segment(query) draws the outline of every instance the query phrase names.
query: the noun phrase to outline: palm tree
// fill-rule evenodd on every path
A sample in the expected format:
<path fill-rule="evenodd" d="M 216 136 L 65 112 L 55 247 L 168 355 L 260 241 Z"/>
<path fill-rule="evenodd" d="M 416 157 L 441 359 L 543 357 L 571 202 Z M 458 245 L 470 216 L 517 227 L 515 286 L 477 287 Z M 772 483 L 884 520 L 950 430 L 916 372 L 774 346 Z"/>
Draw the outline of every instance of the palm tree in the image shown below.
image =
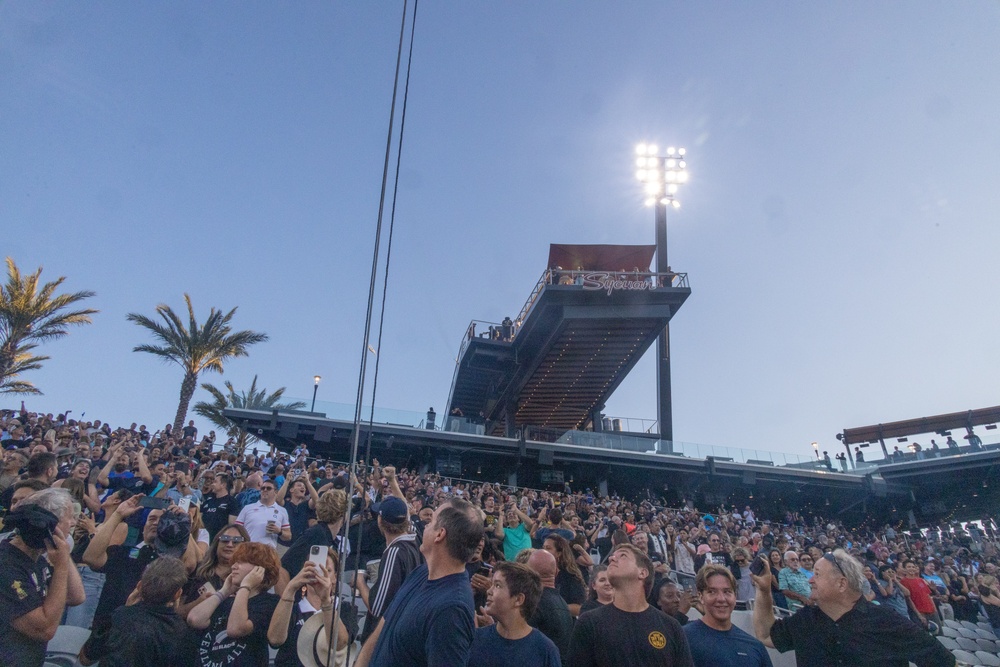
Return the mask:
<path fill-rule="evenodd" d="M 95 295 L 92 290 L 56 295 L 55 290 L 65 281 L 65 276 L 39 286 L 41 267 L 31 275 L 22 275 L 12 258 L 6 257 L 8 277 L 7 283 L 0 286 L 0 394 L 42 394 L 31 382 L 19 378 L 22 373 L 41 368 L 42 362 L 51 358 L 30 353 L 41 343 L 68 334 L 68 327 L 92 323 L 91 316 L 98 310 L 88 309 L 68 311 L 69 307 Z"/>
<path fill-rule="evenodd" d="M 232 358 L 248 356 L 248 346 L 268 340 L 267 334 L 248 330 L 233 332 L 230 322 L 237 311 L 236 307 L 225 314 L 213 307 L 203 325 L 199 325 L 194 314 L 190 296 L 186 293 L 184 297 L 188 309 L 189 323 L 187 327 L 168 305 L 161 304 L 155 309 L 162 319 L 162 323 L 140 314 L 131 313 L 126 316 L 128 320 L 150 331 L 163 344 L 159 345 L 137 345 L 132 351 L 152 353 L 165 361 L 176 363 L 184 369 L 184 376 L 181 387 L 179 403 L 173 426 L 175 432 L 181 429 L 192 397 L 197 385 L 198 376 L 202 371 L 223 372 L 223 363 Z"/>
<path fill-rule="evenodd" d="M 305 407 L 305 403 L 300 401 L 285 403 L 280 402 L 285 390 L 284 386 L 269 395 L 264 387 L 257 391 L 257 376 L 255 375 L 248 391 L 237 393 L 230 381 L 225 382 L 226 393 L 211 384 L 202 384 L 201 387 L 212 395 L 213 402 L 199 401 L 193 408 L 195 413 L 207 419 L 217 427 L 226 432 L 227 436 L 236 439 L 236 451 L 241 457 L 247 446 L 257 441 L 257 437 L 242 428 L 235 422 L 223 414 L 225 409 L 230 408 L 253 410 L 293 410 Z"/>

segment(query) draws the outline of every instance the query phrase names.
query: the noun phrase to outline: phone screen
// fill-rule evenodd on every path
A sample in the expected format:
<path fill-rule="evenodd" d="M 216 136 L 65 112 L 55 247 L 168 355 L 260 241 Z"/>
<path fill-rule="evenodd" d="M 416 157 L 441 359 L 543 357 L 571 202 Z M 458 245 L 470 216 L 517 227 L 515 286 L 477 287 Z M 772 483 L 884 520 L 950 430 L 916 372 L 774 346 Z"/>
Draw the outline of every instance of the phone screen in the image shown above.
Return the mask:
<path fill-rule="evenodd" d="M 139 500 L 139 506 L 141 507 L 153 509 L 165 509 L 170 506 L 170 500 L 167 498 L 157 498 L 145 496 Z"/>

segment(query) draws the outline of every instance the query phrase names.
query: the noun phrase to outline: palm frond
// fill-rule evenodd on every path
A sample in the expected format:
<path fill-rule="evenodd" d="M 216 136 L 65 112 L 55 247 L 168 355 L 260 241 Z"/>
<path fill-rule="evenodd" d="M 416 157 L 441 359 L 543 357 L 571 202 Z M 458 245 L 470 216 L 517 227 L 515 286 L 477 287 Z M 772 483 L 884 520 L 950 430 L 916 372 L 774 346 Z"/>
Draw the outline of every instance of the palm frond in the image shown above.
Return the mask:
<path fill-rule="evenodd" d="M 16 377 L 20 373 L 30 370 L 37 370 L 48 357 L 26 354 L 40 343 L 67 335 L 70 327 L 92 323 L 91 316 L 99 312 L 94 309 L 71 309 L 76 304 L 94 296 L 93 291 L 81 291 L 63 294 L 55 294 L 67 278 L 63 277 L 40 285 L 41 267 L 31 274 L 23 274 L 12 258 L 6 257 L 7 282 L 0 286 L 0 391 L 7 393 L 42 393 L 30 383 Z"/>

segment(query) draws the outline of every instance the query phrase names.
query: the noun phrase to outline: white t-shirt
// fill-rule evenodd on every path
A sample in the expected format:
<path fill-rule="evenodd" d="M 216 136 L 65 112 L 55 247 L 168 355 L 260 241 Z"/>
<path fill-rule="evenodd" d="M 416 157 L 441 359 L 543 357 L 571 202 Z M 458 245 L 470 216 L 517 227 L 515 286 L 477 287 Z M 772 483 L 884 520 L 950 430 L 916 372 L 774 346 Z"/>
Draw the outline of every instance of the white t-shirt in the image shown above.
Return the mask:
<path fill-rule="evenodd" d="M 289 527 L 289 520 L 286 510 L 275 502 L 269 508 L 258 501 L 243 508 L 238 516 L 236 524 L 244 526 L 252 542 L 267 544 L 276 548 L 278 534 L 266 532 L 268 522 L 275 521 L 283 530 Z"/>

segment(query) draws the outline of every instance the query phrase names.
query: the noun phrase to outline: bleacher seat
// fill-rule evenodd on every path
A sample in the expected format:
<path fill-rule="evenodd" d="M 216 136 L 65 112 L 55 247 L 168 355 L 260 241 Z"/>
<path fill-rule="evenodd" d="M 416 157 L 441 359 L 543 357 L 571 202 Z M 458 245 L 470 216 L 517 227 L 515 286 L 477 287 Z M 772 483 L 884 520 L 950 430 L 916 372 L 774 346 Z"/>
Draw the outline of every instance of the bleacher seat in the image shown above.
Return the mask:
<path fill-rule="evenodd" d="M 997 636 L 993 632 L 977 628 L 977 629 L 973 631 L 977 636 L 979 638 L 995 641 L 997 640 Z"/>
<path fill-rule="evenodd" d="M 46 662 L 61 667 L 74 667 L 79 664 L 77 660 L 80 650 L 90 635 L 90 630 L 73 626 L 63 625 L 58 627 L 55 636 L 47 645 L 45 658 Z"/>
<path fill-rule="evenodd" d="M 944 619 L 943 622 L 944 627 L 954 628 L 958 628 L 963 627 L 960 621 Z"/>
<path fill-rule="evenodd" d="M 979 636 L 973 631 L 963 627 L 955 630 L 959 633 L 959 636 L 971 639 L 979 638 Z"/>
<path fill-rule="evenodd" d="M 954 639 L 961 649 L 974 653 L 977 651 L 981 650 L 981 649 L 975 640 L 963 637 L 958 637 L 960 638 Z"/>
<path fill-rule="evenodd" d="M 941 628 L 941 635 L 945 637 L 954 638 L 960 637 L 961 635 L 957 629 L 953 627 L 945 626 Z"/>
<path fill-rule="evenodd" d="M 969 629 L 974 630 L 978 629 L 978 626 L 976 624 L 969 621 L 957 621 L 961 626 Z"/>
<path fill-rule="evenodd" d="M 944 636 L 938 636 L 937 639 L 946 649 L 950 650 L 961 649 L 956 640 L 952 638 Z"/>
<path fill-rule="evenodd" d="M 985 639 L 977 639 L 976 642 L 980 647 L 980 649 L 994 654 L 998 652 L 997 644 L 993 641 Z"/>
<path fill-rule="evenodd" d="M 1000 667 L 1000 659 L 995 654 L 984 651 L 977 651 L 975 654 L 980 664 L 986 667 Z"/>
<path fill-rule="evenodd" d="M 959 663 L 961 665 L 975 666 L 979 664 L 978 657 L 974 654 L 960 649 L 958 650 L 952 650 L 953 655 Z"/>

